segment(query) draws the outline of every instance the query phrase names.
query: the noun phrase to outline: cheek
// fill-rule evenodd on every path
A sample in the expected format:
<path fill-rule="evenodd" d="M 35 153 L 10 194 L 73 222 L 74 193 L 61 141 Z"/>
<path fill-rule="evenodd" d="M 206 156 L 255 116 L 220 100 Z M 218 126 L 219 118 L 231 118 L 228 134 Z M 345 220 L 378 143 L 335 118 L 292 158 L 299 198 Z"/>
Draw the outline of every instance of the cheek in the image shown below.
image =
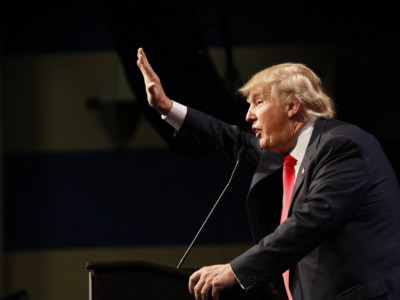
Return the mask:
<path fill-rule="evenodd" d="M 275 125 L 275 124 L 279 123 L 279 118 L 277 114 L 268 110 L 263 110 L 262 112 L 261 110 L 258 116 L 258 119 L 262 125 L 264 129 L 270 129 L 274 127 Z"/>
<path fill-rule="evenodd" d="M 264 108 L 265 109 L 259 109 L 257 112 L 257 118 L 260 122 L 264 123 L 268 123 L 269 119 L 270 121 L 271 117 L 273 117 L 271 113 L 268 109 Z"/>

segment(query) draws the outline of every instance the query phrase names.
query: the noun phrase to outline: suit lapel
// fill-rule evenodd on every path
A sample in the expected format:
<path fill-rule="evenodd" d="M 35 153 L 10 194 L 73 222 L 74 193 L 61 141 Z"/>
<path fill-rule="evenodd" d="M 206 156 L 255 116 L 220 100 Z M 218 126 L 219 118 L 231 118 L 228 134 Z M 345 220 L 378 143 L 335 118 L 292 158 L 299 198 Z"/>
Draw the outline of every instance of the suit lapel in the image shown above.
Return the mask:
<path fill-rule="evenodd" d="M 299 189 L 303 182 L 304 177 L 309 170 L 309 166 L 312 158 L 314 154 L 317 149 L 323 132 L 327 124 L 328 120 L 324 119 L 318 119 L 315 123 L 313 132 L 308 146 L 307 147 L 301 166 L 300 166 L 293 190 L 292 197 L 291 206 L 292 206 L 295 198 Z"/>

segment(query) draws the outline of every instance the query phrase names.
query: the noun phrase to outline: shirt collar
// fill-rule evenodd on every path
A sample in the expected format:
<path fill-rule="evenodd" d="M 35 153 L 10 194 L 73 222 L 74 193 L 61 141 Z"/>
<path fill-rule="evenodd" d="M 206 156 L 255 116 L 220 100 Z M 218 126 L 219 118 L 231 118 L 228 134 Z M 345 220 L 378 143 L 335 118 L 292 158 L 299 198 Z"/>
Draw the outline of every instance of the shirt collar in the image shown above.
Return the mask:
<path fill-rule="evenodd" d="M 314 128 L 315 120 L 314 120 L 305 124 L 298 134 L 293 146 L 290 152 L 290 155 L 294 157 L 297 161 L 295 168 L 298 169 L 301 164 L 302 161 L 304 156 Z"/>

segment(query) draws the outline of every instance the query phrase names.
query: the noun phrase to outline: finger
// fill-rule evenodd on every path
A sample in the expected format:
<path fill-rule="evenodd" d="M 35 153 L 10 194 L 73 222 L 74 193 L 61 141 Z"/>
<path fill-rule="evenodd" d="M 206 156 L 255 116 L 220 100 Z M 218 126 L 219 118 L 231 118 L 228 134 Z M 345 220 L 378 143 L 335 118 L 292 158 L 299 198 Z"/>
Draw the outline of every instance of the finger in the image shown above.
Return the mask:
<path fill-rule="evenodd" d="M 208 295 L 210 291 L 210 288 L 205 279 L 204 276 L 203 272 L 200 271 L 202 270 L 199 270 L 192 274 L 190 278 L 189 279 L 189 290 L 191 294 L 194 294 L 196 300 L 206 300 L 208 299 Z"/>
<path fill-rule="evenodd" d="M 208 297 L 210 292 L 210 288 L 211 288 L 209 284 L 207 284 L 207 282 L 203 280 L 199 280 L 193 289 L 193 293 L 195 297 L 196 300 L 208 300 Z"/>
<path fill-rule="evenodd" d="M 151 66 L 143 49 L 141 48 L 139 48 L 138 51 L 138 61 L 140 64 L 139 68 L 143 68 L 144 71 L 148 73 L 154 73 L 154 72 Z"/>
<path fill-rule="evenodd" d="M 138 59 L 137 64 L 140 69 L 140 70 L 142 73 L 145 83 L 148 84 L 153 83 L 151 82 L 158 83 L 159 81 L 157 74 L 153 71 L 153 70 L 149 64 L 144 58 L 141 54 L 138 54 Z"/>
<path fill-rule="evenodd" d="M 194 295 L 196 300 L 204 300 L 203 296 L 202 295 L 202 291 L 205 285 L 205 282 L 201 280 L 198 280 L 194 286 L 193 286 L 192 290 L 193 290 L 192 294 Z"/>
<path fill-rule="evenodd" d="M 219 294 L 222 289 L 220 285 L 215 283 L 214 281 L 211 292 L 212 298 L 214 300 L 219 300 Z"/>
<path fill-rule="evenodd" d="M 192 295 L 194 292 L 194 288 L 199 280 L 200 278 L 200 274 L 197 272 L 194 273 L 190 276 L 188 284 L 189 291 Z"/>
<path fill-rule="evenodd" d="M 141 69 L 142 73 L 148 73 L 149 66 L 148 66 L 149 64 L 147 60 L 144 52 L 143 49 L 139 48 L 137 54 L 137 64 L 140 69 Z"/>
<path fill-rule="evenodd" d="M 200 289 L 199 296 L 202 297 L 198 299 L 204 300 L 208 300 L 210 291 L 211 290 L 211 286 L 209 284 L 205 283 L 202 286 L 201 291 Z"/>
<path fill-rule="evenodd" d="M 156 79 L 156 75 L 151 71 L 149 71 L 149 68 L 145 66 L 145 64 L 141 55 L 139 53 L 138 56 L 137 64 L 139 68 L 142 73 L 144 80 L 145 83 L 148 90 L 152 89 L 156 83 L 155 84 Z"/>
<path fill-rule="evenodd" d="M 137 52 L 137 64 L 139 68 L 142 68 L 143 64 L 143 53 L 144 55 L 142 48 L 139 48 Z"/>
<path fill-rule="evenodd" d="M 149 62 L 145 53 L 143 49 L 141 48 L 139 49 L 140 55 L 141 55 L 143 60 L 146 65 L 150 66 Z"/>

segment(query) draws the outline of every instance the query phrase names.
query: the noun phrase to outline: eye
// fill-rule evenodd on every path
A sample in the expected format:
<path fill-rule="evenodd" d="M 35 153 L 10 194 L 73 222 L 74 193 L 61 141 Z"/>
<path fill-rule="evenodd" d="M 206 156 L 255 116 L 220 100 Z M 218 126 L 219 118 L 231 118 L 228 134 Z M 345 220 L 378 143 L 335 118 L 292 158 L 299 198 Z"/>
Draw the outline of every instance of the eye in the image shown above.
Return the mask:
<path fill-rule="evenodd" d="M 263 103 L 264 101 L 261 99 L 257 99 L 256 101 L 256 105 L 259 105 Z"/>

